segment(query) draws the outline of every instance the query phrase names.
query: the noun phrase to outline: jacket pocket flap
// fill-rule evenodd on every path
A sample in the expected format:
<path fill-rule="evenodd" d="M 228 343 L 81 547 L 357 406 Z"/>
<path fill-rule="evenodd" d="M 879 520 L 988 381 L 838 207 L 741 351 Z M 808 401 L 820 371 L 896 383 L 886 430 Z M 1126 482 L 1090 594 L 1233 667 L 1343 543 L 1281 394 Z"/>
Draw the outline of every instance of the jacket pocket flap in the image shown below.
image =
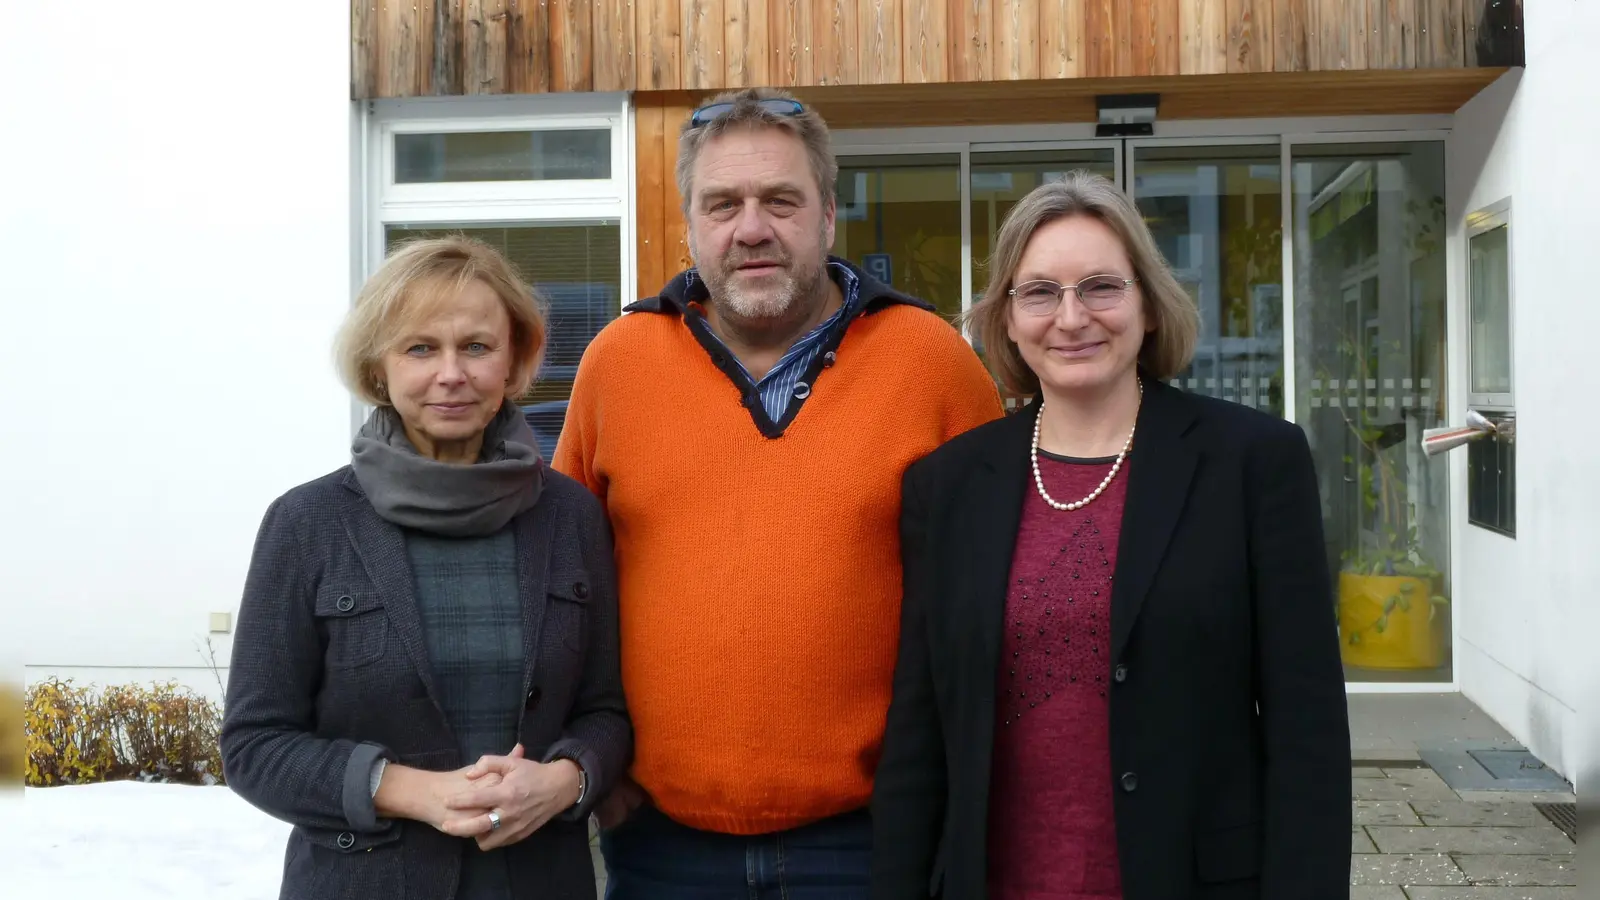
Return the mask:
<path fill-rule="evenodd" d="M 381 595 L 374 591 L 343 590 L 335 588 L 323 588 L 318 593 L 315 603 L 315 616 L 329 618 L 350 617 L 382 609 L 383 605 Z"/>
<path fill-rule="evenodd" d="M 562 571 L 553 573 L 549 581 L 548 593 L 555 598 L 579 604 L 588 604 L 592 588 L 588 573 L 579 569 L 567 569 Z"/>
<path fill-rule="evenodd" d="M 1259 822 L 1205 832 L 1197 835 L 1195 846 L 1197 874 L 1201 881 L 1213 883 L 1247 879 L 1259 876 L 1261 853 L 1261 833 Z"/>

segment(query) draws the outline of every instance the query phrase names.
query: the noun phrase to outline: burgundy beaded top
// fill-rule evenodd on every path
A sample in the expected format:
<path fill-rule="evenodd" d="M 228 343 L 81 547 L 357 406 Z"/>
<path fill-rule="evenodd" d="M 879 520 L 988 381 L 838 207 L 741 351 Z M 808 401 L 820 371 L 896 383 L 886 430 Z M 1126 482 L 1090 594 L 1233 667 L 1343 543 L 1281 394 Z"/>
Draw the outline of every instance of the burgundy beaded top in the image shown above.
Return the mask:
<path fill-rule="evenodd" d="M 1081 509 L 1066 512 L 1048 506 L 1029 480 L 1011 569 L 998 683 L 989 822 L 989 896 L 995 900 L 1121 900 L 1109 746 L 1108 693 L 1111 685 L 1110 632 L 1111 589 L 1129 472 L 1127 464 L 1100 496 Z M 1110 470 L 1112 460 L 1072 460 L 1039 452 L 1039 466 L 1046 490 L 1057 500 L 1076 500 L 1094 490 Z"/>

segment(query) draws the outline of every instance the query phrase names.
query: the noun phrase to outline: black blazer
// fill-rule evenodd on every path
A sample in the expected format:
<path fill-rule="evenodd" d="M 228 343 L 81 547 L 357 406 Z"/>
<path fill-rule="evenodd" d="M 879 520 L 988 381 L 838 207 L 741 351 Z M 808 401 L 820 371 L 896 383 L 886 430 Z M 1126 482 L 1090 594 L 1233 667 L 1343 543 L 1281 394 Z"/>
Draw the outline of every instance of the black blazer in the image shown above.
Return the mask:
<path fill-rule="evenodd" d="M 270 507 L 261 526 L 245 587 L 229 673 L 221 748 L 229 787 L 255 806 L 294 825 L 287 847 L 281 897 L 310 900 L 380 897 L 398 900 L 447 900 L 454 895 L 465 839 L 446 836 L 424 822 L 376 819 L 368 777 L 376 757 L 435 772 L 466 766 L 438 700 L 401 530 L 378 516 L 348 467 L 286 493 Z M 588 844 L 587 815 L 631 762 L 632 737 L 621 688 L 614 565 L 608 525 L 596 498 L 576 482 L 545 467 L 543 492 L 534 507 L 513 520 L 523 607 L 525 705 L 517 732 L 529 759 L 575 758 L 590 778 L 585 802 L 506 850 L 516 898 L 595 898 L 595 880 Z"/>
<path fill-rule="evenodd" d="M 1126 899 L 1346 900 L 1349 891 L 1350 739 L 1318 490 L 1308 445 L 1299 427 L 1249 409 L 1147 381 L 1133 448 L 1112 596 L 1112 652 L 1107 664 L 1116 827 Z M 902 540 L 905 583 L 900 654 L 872 805 L 875 841 L 871 896 L 876 900 L 977 900 L 986 896 L 986 841 L 991 758 L 1006 585 L 1025 491 L 1033 490 L 1028 460 L 1037 404 L 957 437 L 908 469 L 903 484 Z"/>

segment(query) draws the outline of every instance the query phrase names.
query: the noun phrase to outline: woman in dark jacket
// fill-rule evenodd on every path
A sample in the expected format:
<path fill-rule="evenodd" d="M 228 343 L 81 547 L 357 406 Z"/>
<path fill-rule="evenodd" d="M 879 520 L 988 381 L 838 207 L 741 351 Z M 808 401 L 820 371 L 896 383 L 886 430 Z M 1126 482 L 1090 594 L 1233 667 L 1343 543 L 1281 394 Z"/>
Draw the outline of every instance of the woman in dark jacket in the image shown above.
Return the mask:
<path fill-rule="evenodd" d="M 455 238 L 417 242 L 395 252 L 362 290 L 339 338 L 339 361 L 346 384 L 376 408 L 354 441 L 351 464 L 279 497 L 264 517 L 245 586 L 228 682 L 222 749 L 228 784 L 247 801 L 292 825 L 280 896 L 300 900 L 498 900 L 594 898 L 595 882 L 587 840 L 587 814 L 629 764 L 632 743 L 620 682 L 614 569 L 607 523 L 592 494 L 544 464 L 514 399 L 525 392 L 538 368 L 546 335 L 541 309 L 504 257 L 480 243 Z"/>
<path fill-rule="evenodd" d="M 873 801 L 875 900 L 1192 900 L 1344 900 L 1349 892 L 1350 745 L 1319 499 L 1308 444 L 1297 426 L 1241 406 L 1179 392 L 1161 382 L 1186 368 L 1198 330 L 1193 303 L 1169 273 L 1136 209 L 1111 182 L 1080 173 L 1035 191 L 1016 204 L 998 236 L 987 295 L 972 313 L 975 331 L 1003 385 L 1033 401 L 1018 413 L 961 435 L 909 469 L 904 480 L 902 532 L 905 589 L 900 657 Z"/>

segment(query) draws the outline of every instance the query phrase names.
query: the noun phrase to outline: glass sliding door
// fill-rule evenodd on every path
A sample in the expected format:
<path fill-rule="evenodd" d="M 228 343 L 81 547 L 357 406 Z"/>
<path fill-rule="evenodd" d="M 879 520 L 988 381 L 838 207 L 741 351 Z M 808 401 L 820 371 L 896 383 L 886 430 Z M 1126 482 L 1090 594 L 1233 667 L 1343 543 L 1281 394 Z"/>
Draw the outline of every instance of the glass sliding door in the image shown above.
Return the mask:
<path fill-rule="evenodd" d="M 1129 149 L 1128 188 L 1172 268 L 1199 305 L 1201 332 L 1194 362 L 1174 383 L 1191 390 L 1294 418 L 1309 434 L 1321 484 L 1329 566 L 1334 575 L 1328 601 L 1336 606 L 1347 681 L 1360 682 L 1451 682 L 1448 588 L 1448 495 L 1444 463 L 1425 459 L 1419 449 L 1420 432 L 1444 422 L 1446 270 L 1443 236 L 1443 145 L 1437 142 L 1313 144 L 1291 147 L 1291 228 L 1285 234 L 1281 144 L 1197 147 L 1144 141 Z M 1293 323 L 1285 323 L 1283 261 L 1286 239 L 1293 259 Z M 1294 373 L 1285 372 L 1286 341 L 1292 332 Z"/>
<path fill-rule="evenodd" d="M 839 162 L 836 235 L 832 253 L 857 264 L 895 288 L 933 303 L 941 315 L 952 320 L 962 312 L 962 254 L 960 153 L 933 153 L 929 154 L 840 156 Z"/>
<path fill-rule="evenodd" d="M 1295 415 L 1312 443 L 1323 495 L 1328 559 L 1338 581 L 1334 592 L 1347 679 L 1356 682 L 1451 682 L 1448 502 L 1446 461 L 1424 457 L 1420 449 L 1421 432 L 1446 422 L 1446 272 L 1444 198 L 1445 155 L 1442 141 L 1392 143 L 1308 144 L 1292 146 L 1295 373 Z"/>
<path fill-rule="evenodd" d="M 1187 391 L 1218 397 L 1284 416 L 1284 371 L 1282 184 L 1279 144 L 1207 147 L 1136 145 L 1130 152 L 1130 193 L 1177 278 L 1194 299 L 1200 311 L 1200 337 L 1192 366 L 1173 381 Z"/>
<path fill-rule="evenodd" d="M 1027 192 L 1076 168 L 1103 174 L 1126 189 L 1200 313 L 1201 331 L 1194 360 L 1175 385 L 1292 419 L 1305 430 L 1316 462 L 1331 579 L 1325 600 L 1335 609 L 1347 682 L 1364 685 L 1453 683 L 1448 464 L 1420 453 L 1422 430 L 1448 423 L 1444 144 L 1430 135 L 1372 140 L 1289 142 L 1286 138 L 1136 139 L 1058 144 L 945 143 L 921 152 L 898 144 L 893 156 L 842 155 L 840 182 L 840 223 L 836 252 L 883 272 L 895 285 L 936 302 L 942 314 L 954 316 L 984 292 L 994 240 L 1007 214 Z M 1505 359 L 1494 357 L 1471 372 L 1475 391 L 1504 388 Z M 1479 263 L 1497 247 L 1485 239 L 1472 249 L 1473 279 L 1493 266 Z"/>

